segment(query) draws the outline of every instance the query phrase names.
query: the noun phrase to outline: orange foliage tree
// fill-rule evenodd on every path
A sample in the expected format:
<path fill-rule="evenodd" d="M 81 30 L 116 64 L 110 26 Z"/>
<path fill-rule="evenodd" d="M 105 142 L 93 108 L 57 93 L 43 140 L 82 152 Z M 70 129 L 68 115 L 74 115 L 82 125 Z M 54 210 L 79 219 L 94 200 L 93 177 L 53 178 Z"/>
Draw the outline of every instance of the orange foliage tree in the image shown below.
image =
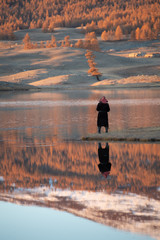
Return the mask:
<path fill-rule="evenodd" d="M 86 56 L 89 67 L 88 74 L 92 75 L 90 76 L 95 76 L 98 81 L 100 81 L 99 77 L 102 76 L 102 75 L 96 67 L 97 64 L 95 62 L 95 56 L 92 51 L 87 50 L 85 56 Z"/>
<path fill-rule="evenodd" d="M 115 32 L 115 39 L 117 40 L 121 40 L 123 37 L 123 33 L 121 27 L 118 25 Z"/>
<path fill-rule="evenodd" d="M 38 47 L 37 43 L 33 44 L 35 43 L 32 43 L 30 37 L 28 33 L 27 33 L 24 38 L 23 41 L 24 45 L 24 49 L 33 49 Z"/>
<path fill-rule="evenodd" d="M 32 28 L 41 28 L 45 32 L 53 32 L 55 27 L 79 27 L 82 23 L 86 32 L 95 32 L 100 34 L 104 31 L 108 32 L 110 31 L 115 32 L 118 26 L 123 26 L 123 38 L 126 34 L 126 38 L 130 38 L 131 33 L 135 32 L 137 28 L 141 29 L 141 39 L 153 39 L 158 38 L 160 31 L 160 4 L 159 0 L 150 0 L 146 1 L 142 0 L 128 0 L 124 1 L 120 0 L 112 0 L 114 1 L 106 0 L 101 1 L 81 0 L 63 0 L 65 1 L 57 0 L 36 0 L 32 1 L 26 0 L 27 1 L 19 0 L 15 1 L 11 0 L 0 1 L 0 38 L 4 37 L 9 40 L 11 34 L 7 31 L 4 35 L 4 30 L 11 29 L 12 31 L 21 29 Z M 150 26 L 146 34 L 146 24 Z"/>

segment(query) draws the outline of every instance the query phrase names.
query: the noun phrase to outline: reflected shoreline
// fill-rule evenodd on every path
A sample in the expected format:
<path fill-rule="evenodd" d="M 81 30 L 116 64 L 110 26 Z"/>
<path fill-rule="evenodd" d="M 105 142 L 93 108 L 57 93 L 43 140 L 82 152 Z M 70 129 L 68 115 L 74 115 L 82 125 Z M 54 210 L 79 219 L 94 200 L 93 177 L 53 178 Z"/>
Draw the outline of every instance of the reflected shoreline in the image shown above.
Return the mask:
<path fill-rule="evenodd" d="M 52 188 L 40 187 L 41 188 L 29 189 L 18 189 L 11 193 L 4 193 L 0 195 L 0 200 L 15 203 L 17 204 L 30 206 L 34 205 L 44 207 L 48 207 L 54 209 L 71 213 L 77 216 L 91 220 L 104 225 L 113 227 L 119 229 L 136 233 L 146 234 L 155 238 L 159 240 L 159 231 L 160 223 L 159 219 L 160 213 L 160 208 L 159 201 L 148 198 L 140 195 L 132 194 L 125 194 L 121 192 L 114 193 L 109 194 L 105 192 L 77 191 L 73 191 L 68 189 L 64 190 Z M 146 209 L 143 207 L 146 206 Z"/>

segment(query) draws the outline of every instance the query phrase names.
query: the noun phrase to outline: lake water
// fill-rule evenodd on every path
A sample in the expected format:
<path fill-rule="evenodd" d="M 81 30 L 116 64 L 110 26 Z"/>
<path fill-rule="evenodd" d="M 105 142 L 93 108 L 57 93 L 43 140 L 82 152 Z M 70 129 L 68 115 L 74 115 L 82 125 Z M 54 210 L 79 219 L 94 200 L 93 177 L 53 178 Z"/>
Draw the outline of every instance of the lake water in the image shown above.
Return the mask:
<path fill-rule="evenodd" d="M 45 208 L 33 207 L 24 207 L 8 203 L 0 203 L 0 207 L 2 216 L 0 218 L 1 234 L 0 232 L 1 239 L 6 240 L 10 239 L 14 240 L 18 240 L 25 239 L 23 240 L 34 239 L 42 240 L 47 239 L 47 240 L 54 239 L 75 239 L 79 240 L 86 239 L 90 240 L 105 239 L 107 238 L 112 239 L 117 239 L 122 240 L 126 239 L 135 240 L 151 240 L 151 238 L 146 236 L 140 235 L 135 235 L 131 233 L 117 230 L 113 228 L 106 227 L 88 220 L 79 218 L 70 214 L 57 211 Z M 5 212 L 12 212 L 9 219 Z"/>
<path fill-rule="evenodd" d="M 63 139 L 78 139 L 82 136 L 88 133 L 92 133 L 96 131 L 96 117 L 97 119 L 96 105 L 101 96 L 105 95 L 109 100 L 111 111 L 109 115 L 110 130 L 139 127 L 159 126 L 160 106 L 160 91 L 155 89 L 155 90 L 129 90 L 101 91 L 97 91 L 91 92 L 82 90 L 81 92 L 53 92 L 39 93 L 41 92 L 33 93 L 5 93 L 0 95 L 0 107 L 1 115 L 0 130 L 5 130 L 9 131 L 13 130 L 22 131 L 29 131 L 29 128 L 34 134 L 41 133 L 49 133 Z"/>
<path fill-rule="evenodd" d="M 104 225 L 139 233 L 149 236 L 141 239 L 157 238 L 159 223 L 154 206 L 158 206 L 158 213 L 160 206 L 158 205 L 160 197 L 160 157 L 159 144 L 137 143 L 101 143 L 103 149 L 108 148 L 108 160 L 111 164 L 110 175 L 105 179 L 99 170 L 99 159 L 98 154 L 100 143 L 81 141 L 82 137 L 97 131 L 96 123 L 97 119 L 96 106 L 100 98 L 104 95 L 108 98 L 111 110 L 109 114 L 109 122 L 110 130 L 145 127 L 159 127 L 160 111 L 160 90 L 154 89 L 141 89 L 129 90 L 90 91 L 36 92 L 8 92 L 0 93 L 0 200 L 16 202 L 20 204 L 35 205 L 51 207 L 55 209 L 69 212 L 83 217 L 82 224 L 86 225 L 87 237 L 91 232 L 90 228 L 95 228 L 103 234 L 111 234 L 111 239 L 117 239 L 116 235 Z M 87 210 L 96 208 L 90 199 L 102 193 L 106 194 L 99 199 L 99 205 L 96 210 L 97 218 L 91 213 L 87 216 Z M 125 195 L 121 204 L 110 206 L 103 206 L 104 198 L 108 201 L 109 195 L 115 202 Z M 15 206 L 7 205 L 4 212 L 8 211 L 5 223 L 11 226 L 10 217 Z M 129 195 L 122 194 L 133 194 L 131 198 L 140 199 L 141 207 L 137 202 L 133 208 L 130 199 L 126 200 Z M 100 224 L 90 227 L 90 221 L 84 219 L 88 218 L 96 222 L 103 223 L 103 228 Z M 71 223 L 76 221 L 72 215 L 63 215 Z M 48 208 L 48 211 L 52 217 L 59 214 Z M 24 210 L 22 206 L 17 209 L 18 213 Z M 35 208 L 39 215 L 42 208 Z M 123 212 L 125 200 L 128 206 Z M 132 227 L 132 221 L 135 221 L 135 227 Z M 47 234 L 52 234 L 50 227 Z M 139 235 L 132 235 L 138 240 Z M 54 219 L 48 219 L 48 224 Z M 147 223 L 151 226 L 148 230 Z M 128 239 L 126 234 L 123 239 Z M 37 225 L 40 224 L 36 218 Z M 154 201 L 147 202 L 151 199 Z"/>

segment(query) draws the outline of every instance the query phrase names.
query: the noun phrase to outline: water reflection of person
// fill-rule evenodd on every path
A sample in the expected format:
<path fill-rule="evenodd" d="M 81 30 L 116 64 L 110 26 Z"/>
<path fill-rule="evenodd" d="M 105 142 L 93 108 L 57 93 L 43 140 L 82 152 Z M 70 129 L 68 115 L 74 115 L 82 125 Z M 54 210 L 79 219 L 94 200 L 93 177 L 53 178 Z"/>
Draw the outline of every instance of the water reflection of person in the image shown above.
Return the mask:
<path fill-rule="evenodd" d="M 105 148 L 102 148 L 101 143 L 98 143 L 98 155 L 100 164 L 99 162 L 98 167 L 100 171 L 105 178 L 107 178 L 110 173 L 111 167 L 111 163 L 109 161 L 109 145 L 107 142 Z"/>
<path fill-rule="evenodd" d="M 109 103 L 108 105 L 108 101 L 104 96 L 99 100 L 99 104 L 98 102 L 96 110 L 98 111 L 97 124 L 98 129 L 98 133 L 101 133 L 101 127 L 104 126 L 106 130 L 107 133 L 108 131 L 109 126 L 108 121 L 108 113 L 110 110 Z"/>

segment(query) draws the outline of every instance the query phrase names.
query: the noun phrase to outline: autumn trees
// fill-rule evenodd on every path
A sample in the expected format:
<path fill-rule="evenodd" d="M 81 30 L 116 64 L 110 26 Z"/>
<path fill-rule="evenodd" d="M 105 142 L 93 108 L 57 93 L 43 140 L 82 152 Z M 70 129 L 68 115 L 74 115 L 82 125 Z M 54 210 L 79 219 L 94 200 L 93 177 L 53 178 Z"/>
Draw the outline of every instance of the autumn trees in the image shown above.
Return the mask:
<path fill-rule="evenodd" d="M 37 42 L 32 42 L 28 33 L 27 33 L 24 38 L 23 40 L 24 48 L 25 49 L 43 48 L 47 48 L 64 47 L 73 47 L 73 45 L 70 40 L 70 36 L 66 36 L 65 35 L 64 40 L 57 41 L 55 37 L 55 36 L 52 35 L 51 38 L 52 39 L 45 42 L 43 41 L 39 42 L 41 43 Z"/>
<path fill-rule="evenodd" d="M 10 31 L 29 28 L 41 28 L 45 32 L 54 32 L 55 27 L 79 27 L 82 23 L 86 33 L 95 32 L 101 35 L 103 32 L 102 39 L 106 40 L 117 39 L 121 39 L 123 34 L 123 38 L 131 39 L 130 38 L 137 40 L 136 36 L 136 32 L 139 27 L 140 31 L 140 40 L 155 39 L 159 37 L 160 31 L 160 4 L 159 0 L 150 0 L 146 1 L 142 0 L 115 0 L 111 1 L 107 0 L 100 1 L 82 0 L 63 0 L 65 1 L 57 0 L 36 0 L 32 1 L 26 0 L 27 1 L 19 0 L 15 1 L 11 0 L 4 0 L 0 2 L 0 39 L 12 39 L 13 37 Z"/>
<path fill-rule="evenodd" d="M 92 75 L 90 76 L 95 76 L 98 81 L 100 81 L 99 77 L 102 76 L 102 75 L 96 67 L 97 64 L 95 62 L 95 56 L 92 51 L 87 50 L 85 55 L 89 66 L 88 74 Z"/>
<path fill-rule="evenodd" d="M 0 40 L 15 40 L 15 36 L 13 32 L 12 28 L 7 28 L 1 27 L 0 30 Z"/>
<path fill-rule="evenodd" d="M 152 29 L 150 24 L 149 23 L 145 23 L 141 28 L 137 27 L 135 31 L 133 37 L 132 35 L 132 40 L 146 40 L 157 39 L 158 35 L 158 32 L 157 27 L 156 27 Z"/>
<path fill-rule="evenodd" d="M 29 34 L 27 33 L 24 38 L 23 41 L 24 45 L 24 49 L 30 49 L 37 48 L 37 43 L 33 44 L 35 43 L 31 42 L 31 40 Z"/>
<path fill-rule="evenodd" d="M 87 33 L 85 34 L 85 38 L 84 40 L 80 39 L 75 43 L 74 47 L 79 48 L 88 49 L 96 51 L 100 51 L 99 43 L 97 38 L 95 32 L 89 32 L 91 33 Z"/>
<path fill-rule="evenodd" d="M 104 41 L 111 40 L 109 41 L 118 40 L 122 40 L 123 38 L 123 33 L 121 27 L 118 25 L 115 31 L 112 31 L 112 30 L 105 32 L 107 31 L 103 31 L 101 35 L 101 39 Z"/>
<path fill-rule="evenodd" d="M 34 42 L 36 43 L 31 42 L 31 41 L 30 37 L 28 33 L 26 34 L 23 40 L 25 50 L 26 49 L 40 48 L 44 48 L 63 47 L 72 47 L 79 48 L 88 49 L 96 51 L 100 51 L 99 43 L 95 33 L 93 32 L 89 33 L 87 33 L 84 40 L 80 39 L 76 42 L 72 40 L 70 40 L 70 36 L 69 35 L 65 36 L 64 35 L 64 39 L 57 41 L 54 35 L 51 36 L 51 40 L 49 40 L 45 42 L 41 41 L 40 43 Z"/>

